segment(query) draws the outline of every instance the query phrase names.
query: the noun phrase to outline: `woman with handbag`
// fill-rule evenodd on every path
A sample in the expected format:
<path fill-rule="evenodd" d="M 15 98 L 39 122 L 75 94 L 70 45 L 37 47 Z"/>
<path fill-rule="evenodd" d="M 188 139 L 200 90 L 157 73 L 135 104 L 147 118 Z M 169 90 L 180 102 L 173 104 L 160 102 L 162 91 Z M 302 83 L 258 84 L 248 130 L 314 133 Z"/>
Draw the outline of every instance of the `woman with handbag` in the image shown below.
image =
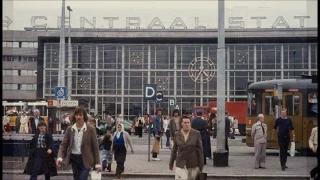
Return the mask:
<path fill-rule="evenodd" d="M 44 121 L 40 121 L 38 124 L 39 131 L 37 131 L 30 143 L 29 150 L 29 157 L 28 161 L 24 170 L 24 174 L 26 174 L 31 175 L 29 180 L 37 180 L 38 175 L 45 175 L 45 180 L 50 180 L 50 177 L 55 176 L 57 176 L 57 170 L 54 158 L 55 151 L 53 138 L 51 133 L 46 131 L 46 124 Z"/>
<path fill-rule="evenodd" d="M 175 177 L 176 180 L 195 180 L 200 178 L 204 165 L 204 156 L 203 152 L 202 141 L 199 131 L 195 130 L 191 128 L 191 119 L 187 116 L 181 116 L 180 122 L 182 129 L 176 133 L 173 140 L 174 144 L 172 149 L 171 154 L 169 165 L 169 170 L 173 170 L 174 161 L 176 160 L 176 164 Z"/>

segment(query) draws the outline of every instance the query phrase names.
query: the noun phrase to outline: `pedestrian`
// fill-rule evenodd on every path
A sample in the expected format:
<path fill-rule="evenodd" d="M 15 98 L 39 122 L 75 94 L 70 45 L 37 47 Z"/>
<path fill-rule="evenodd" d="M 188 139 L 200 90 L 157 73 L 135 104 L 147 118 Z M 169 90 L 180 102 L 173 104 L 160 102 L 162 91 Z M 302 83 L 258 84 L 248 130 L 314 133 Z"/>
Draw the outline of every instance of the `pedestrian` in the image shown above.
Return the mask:
<path fill-rule="evenodd" d="M 29 180 L 37 180 L 38 175 L 45 175 L 45 180 L 50 180 L 50 177 L 57 176 L 57 171 L 55 163 L 54 156 L 56 151 L 54 147 L 54 141 L 51 133 L 46 130 L 46 124 L 44 121 L 40 121 L 37 126 L 39 130 L 40 131 L 36 131 L 36 133 L 29 145 L 29 158 L 23 173 L 29 175 L 31 175 Z"/>
<path fill-rule="evenodd" d="M 175 133 L 179 131 L 180 131 L 181 128 L 179 127 L 181 126 L 180 123 L 180 113 L 179 109 L 174 109 L 172 115 L 172 116 L 169 127 L 170 128 L 171 140 L 175 139 L 174 138 Z"/>
<path fill-rule="evenodd" d="M 213 127 L 212 120 L 210 117 L 211 116 L 212 118 L 211 113 L 207 121 L 207 129 L 206 133 L 207 133 L 205 138 L 206 140 L 206 147 L 205 151 L 206 153 L 204 154 L 207 160 L 208 159 L 212 159 L 212 154 L 211 143 L 210 138 L 213 134 L 213 129 L 212 131 Z"/>
<path fill-rule="evenodd" d="M 145 113 L 143 117 L 144 121 L 144 132 L 147 133 L 148 132 L 148 128 L 147 128 L 149 124 L 149 115 Z"/>
<path fill-rule="evenodd" d="M 272 140 L 274 140 L 274 135 L 277 128 L 279 128 L 278 133 L 278 140 L 280 151 L 280 160 L 281 168 L 284 172 L 286 168 L 289 168 L 286 166 L 287 160 L 287 151 L 289 146 L 290 140 L 290 134 L 289 130 L 291 130 L 292 134 L 292 141 L 295 142 L 295 136 L 293 124 L 291 118 L 287 117 L 287 109 L 285 108 L 284 107 L 281 111 L 281 117 L 277 118 L 275 122 L 272 136 Z"/>
<path fill-rule="evenodd" d="M 169 128 L 170 124 L 170 117 L 168 114 L 165 119 L 163 121 L 164 131 L 166 135 L 166 147 L 169 148 L 170 148 L 170 126 Z"/>
<path fill-rule="evenodd" d="M 192 120 L 187 116 L 183 116 L 180 121 L 181 130 L 175 133 L 174 140 L 173 139 L 174 144 L 171 153 L 169 164 L 169 170 L 173 170 L 174 161 L 176 160 L 176 164 L 175 179 L 178 180 L 194 180 L 199 172 L 202 172 L 204 165 L 204 156 L 203 152 L 202 139 L 199 131 L 195 130 L 190 126 Z"/>
<path fill-rule="evenodd" d="M 123 115 L 121 114 L 119 114 L 118 118 L 116 120 L 116 124 L 120 124 L 119 123 L 123 124 L 124 122 Z"/>
<path fill-rule="evenodd" d="M 111 148 L 112 142 L 111 135 L 112 134 L 108 133 L 104 136 L 104 138 L 100 144 L 99 147 L 102 147 L 99 149 L 102 149 L 102 170 L 104 171 L 106 168 L 110 173 L 111 171 L 111 167 L 113 156 Z"/>
<path fill-rule="evenodd" d="M 88 122 L 90 122 L 89 125 L 93 127 L 96 131 L 97 138 L 99 138 L 102 134 L 99 128 L 97 127 L 96 126 L 96 120 L 94 119 L 92 119 Z"/>
<path fill-rule="evenodd" d="M 154 141 L 152 149 L 152 160 L 155 161 L 160 161 L 160 158 L 159 160 L 158 156 L 160 149 L 160 144 L 159 146 L 161 135 L 162 137 L 163 122 L 162 124 L 163 120 L 162 121 L 163 110 L 161 109 L 157 109 L 156 112 L 156 116 L 155 114 L 154 118 L 152 122 L 153 126 L 153 131 Z"/>
<path fill-rule="evenodd" d="M 229 152 L 228 140 L 230 136 L 230 130 L 231 122 L 229 116 L 229 114 L 226 110 L 225 115 L 225 150 L 226 150 L 228 151 L 227 154 L 229 157 Z"/>
<path fill-rule="evenodd" d="M 137 135 L 140 137 L 138 138 L 142 138 L 142 134 L 144 122 L 144 118 L 139 114 L 139 116 L 137 120 L 138 126 L 136 127 Z"/>
<path fill-rule="evenodd" d="M 98 141 L 96 137 L 96 129 L 93 127 L 87 125 L 88 117 L 85 109 L 81 107 L 76 107 L 73 113 L 72 120 L 74 123 L 74 125 L 67 128 L 64 138 L 60 145 L 58 156 L 56 163 L 58 167 L 61 167 L 62 162 L 64 159 L 67 166 L 71 163 L 72 167 L 73 175 L 74 180 L 87 180 L 89 175 L 90 169 L 94 167 L 96 171 L 101 172 L 101 168 L 99 152 Z"/>
<path fill-rule="evenodd" d="M 40 111 L 37 109 L 35 109 L 34 112 L 34 116 L 30 118 L 29 127 L 29 133 L 34 134 L 36 134 L 36 131 L 38 131 L 38 125 L 40 121 L 44 121 L 44 118 L 40 116 Z"/>
<path fill-rule="evenodd" d="M 120 123 L 120 124 L 117 125 L 117 129 L 113 135 L 113 141 L 111 149 L 114 154 L 114 158 L 117 164 L 116 171 L 116 175 L 120 180 L 122 173 L 124 172 L 125 166 L 124 168 L 124 163 L 126 160 L 126 155 L 128 148 L 130 145 L 131 153 L 135 153 L 134 152 L 131 139 L 129 134 L 125 131 L 124 130 L 124 125 Z"/>
<path fill-rule="evenodd" d="M 106 124 L 105 125 L 107 133 L 110 133 L 111 134 L 112 127 L 113 127 L 114 120 L 109 114 L 106 119 Z"/>
<path fill-rule="evenodd" d="M 160 161 L 160 158 L 159 160 L 158 155 L 160 151 L 160 139 L 162 135 L 163 123 L 162 117 L 163 111 L 162 109 L 157 109 L 156 114 L 153 119 L 152 121 L 153 129 L 153 133 L 154 139 L 152 149 L 152 160 L 155 161 Z"/>
<path fill-rule="evenodd" d="M 192 128 L 199 131 L 201 136 L 202 143 L 202 148 L 203 152 L 202 152 L 204 159 L 204 164 L 206 164 L 206 159 L 205 154 L 206 154 L 205 150 L 207 147 L 206 141 L 207 131 L 207 124 L 206 120 L 204 120 L 202 116 L 203 110 L 199 109 L 197 110 L 196 111 L 196 118 L 193 119 L 191 124 L 191 128 Z"/>
<path fill-rule="evenodd" d="M 3 118 L 2 125 L 3 129 L 3 133 L 6 133 L 11 131 L 10 122 L 10 116 L 8 115 L 4 117 Z"/>
<path fill-rule="evenodd" d="M 264 122 L 264 116 L 263 114 L 259 114 L 258 117 L 258 122 L 257 122 L 252 126 L 251 137 L 252 137 L 254 141 L 255 157 L 255 162 L 254 167 L 255 169 L 259 169 L 260 168 L 265 169 L 266 153 L 267 132 L 267 126 Z"/>
<path fill-rule="evenodd" d="M 238 127 L 238 121 L 236 117 L 234 115 L 233 120 L 233 125 L 232 123 L 233 132 L 233 136 L 238 135 L 237 131 L 238 132 L 239 132 Z"/>
<path fill-rule="evenodd" d="M 23 112 L 22 116 L 20 118 L 20 127 L 19 132 L 25 134 L 29 133 L 28 132 L 28 128 L 29 130 L 28 125 L 28 119 L 25 112 Z"/>
<path fill-rule="evenodd" d="M 313 128 L 309 139 L 309 146 L 311 150 L 313 153 L 317 153 L 317 158 L 319 161 L 319 152 L 317 148 L 318 144 L 318 128 L 317 126 Z M 318 172 L 318 165 L 310 171 L 310 179 L 315 179 L 315 177 Z"/>
<path fill-rule="evenodd" d="M 20 112 L 19 112 L 17 117 L 16 120 L 15 125 L 15 129 L 16 133 L 19 133 L 21 123 L 20 122 L 21 117 L 22 113 Z"/>

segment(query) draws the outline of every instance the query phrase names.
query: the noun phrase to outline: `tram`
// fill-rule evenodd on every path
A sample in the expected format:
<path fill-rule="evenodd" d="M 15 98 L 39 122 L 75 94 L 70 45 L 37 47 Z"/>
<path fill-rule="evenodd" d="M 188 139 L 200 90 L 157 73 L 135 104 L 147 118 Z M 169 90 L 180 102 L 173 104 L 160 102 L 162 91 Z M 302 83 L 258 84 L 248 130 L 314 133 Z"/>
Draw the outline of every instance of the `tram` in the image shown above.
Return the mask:
<path fill-rule="evenodd" d="M 301 75 L 301 77 L 296 79 L 291 79 L 271 80 L 253 83 L 248 86 L 248 112 L 246 124 L 246 144 L 250 147 L 254 147 L 254 143 L 251 134 L 252 125 L 257 121 L 257 117 L 260 113 L 264 114 L 265 120 L 264 120 L 267 125 L 267 149 L 278 149 L 278 144 L 276 136 L 274 141 L 271 140 L 273 127 L 275 122 L 275 119 L 280 116 L 280 108 L 287 108 L 287 116 L 292 119 L 295 132 L 295 147 L 297 151 L 304 153 L 308 151 L 308 141 L 313 127 L 317 126 L 318 110 L 317 98 L 318 98 L 317 76 Z M 280 84 L 282 87 L 282 99 L 277 97 L 278 92 L 275 92 L 275 84 Z"/>
<path fill-rule="evenodd" d="M 15 126 L 16 124 L 16 119 L 18 115 L 19 112 L 24 112 L 26 113 L 28 117 L 28 122 L 30 118 L 32 115 L 33 117 L 33 111 L 34 109 L 38 109 L 40 112 L 40 116 L 42 116 L 47 124 L 48 122 L 48 103 L 45 101 L 25 102 L 20 101 L 18 102 L 12 102 L 2 101 L 3 118 L 6 118 L 6 116 L 9 116 L 10 120 L 10 126 Z"/>

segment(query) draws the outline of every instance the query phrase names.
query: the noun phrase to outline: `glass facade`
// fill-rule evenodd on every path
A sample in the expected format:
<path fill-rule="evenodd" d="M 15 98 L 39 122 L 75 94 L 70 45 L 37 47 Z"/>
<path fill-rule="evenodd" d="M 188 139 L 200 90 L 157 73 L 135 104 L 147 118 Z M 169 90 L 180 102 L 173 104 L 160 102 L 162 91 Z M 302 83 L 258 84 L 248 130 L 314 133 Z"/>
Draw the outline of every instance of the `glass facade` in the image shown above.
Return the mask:
<path fill-rule="evenodd" d="M 165 112 L 169 112 L 169 99 L 175 99 L 183 113 L 191 113 L 194 105 L 205 105 L 216 98 L 217 88 L 216 72 L 217 64 L 217 46 L 213 44 L 107 44 L 97 44 L 81 43 L 72 45 L 72 69 L 66 69 L 65 78 L 67 84 L 69 70 L 72 75 L 72 99 L 87 99 L 89 108 L 94 110 L 95 114 L 101 115 L 103 111 L 108 112 L 113 115 L 120 114 L 122 102 L 125 116 L 146 112 L 148 103 L 143 101 L 143 84 L 157 84 L 157 91 L 163 91 L 164 99 L 160 104 L 151 102 L 150 106 L 151 114 L 157 106 L 164 108 Z M 294 78 L 302 74 L 317 74 L 317 44 L 301 43 L 297 44 L 226 44 L 226 101 L 246 101 L 246 85 L 248 80 L 259 81 L 283 78 Z M 58 73 L 59 43 L 45 43 L 44 48 L 44 80 L 45 86 L 43 90 L 44 98 L 53 99 L 54 88 L 58 85 Z M 210 75 L 209 81 L 199 82 L 192 73 L 200 70 L 196 62 L 202 59 L 207 59 L 203 62 L 204 70 Z M 68 61 L 68 51 L 66 51 L 66 64 Z"/>

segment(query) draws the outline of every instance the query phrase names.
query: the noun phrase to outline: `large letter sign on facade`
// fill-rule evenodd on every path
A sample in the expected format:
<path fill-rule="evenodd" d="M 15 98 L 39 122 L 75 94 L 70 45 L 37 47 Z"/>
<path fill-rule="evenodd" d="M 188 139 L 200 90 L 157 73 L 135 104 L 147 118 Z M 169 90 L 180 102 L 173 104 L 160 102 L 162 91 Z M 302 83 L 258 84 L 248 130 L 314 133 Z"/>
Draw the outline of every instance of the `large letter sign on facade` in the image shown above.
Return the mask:
<path fill-rule="evenodd" d="M 156 101 L 158 102 L 162 102 L 163 100 L 163 92 L 162 91 L 158 91 L 156 94 Z"/>
<path fill-rule="evenodd" d="M 156 86 L 158 85 L 154 84 L 145 84 L 144 87 L 144 101 L 151 101 L 149 100 L 153 101 L 151 100 L 155 101 L 156 99 Z"/>

